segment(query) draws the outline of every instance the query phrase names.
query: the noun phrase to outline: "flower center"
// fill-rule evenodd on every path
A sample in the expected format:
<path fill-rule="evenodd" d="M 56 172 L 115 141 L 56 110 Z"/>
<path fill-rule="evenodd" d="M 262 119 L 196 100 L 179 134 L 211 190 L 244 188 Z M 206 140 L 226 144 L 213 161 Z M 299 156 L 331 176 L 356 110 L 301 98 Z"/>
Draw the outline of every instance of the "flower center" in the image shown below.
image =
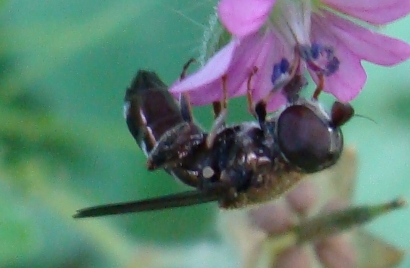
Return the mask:
<path fill-rule="evenodd" d="M 334 51 L 333 47 L 319 44 L 315 43 L 310 46 L 302 45 L 298 46 L 298 51 L 303 60 L 307 63 L 308 68 L 314 71 L 315 73 L 320 74 L 327 76 L 331 75 L 337 71 L 340 63 L 339 59 L 334 55 Z"/>
<path fill-rule="evenodd" d="M 306 45 L 310 44 L 310 40 L 309 35 L 310 31 L 312 8 L 312 4 L 310 0 L 278 0 L 275 5 L 270 15 L 269 19 L 272 24 L 284 37 L 290 46 L 294 46 L 297 44 L 301 44 Z"/>
<path fill-rule="evenodd" d="M 300 58 L 296 57 L 292 65 L 291 66 L 289 62 L 285 57 L 278 63 L 273 66 L 273 71 L 271 77 L 271 81 L 273 85 L 273 89 L 272 92 L 276 92 L 281 89 L 284 94 L 290 103 L 294 101 L 298 98 L 300 91 L 308 84 L 305 78 L 300 72 Z"/>

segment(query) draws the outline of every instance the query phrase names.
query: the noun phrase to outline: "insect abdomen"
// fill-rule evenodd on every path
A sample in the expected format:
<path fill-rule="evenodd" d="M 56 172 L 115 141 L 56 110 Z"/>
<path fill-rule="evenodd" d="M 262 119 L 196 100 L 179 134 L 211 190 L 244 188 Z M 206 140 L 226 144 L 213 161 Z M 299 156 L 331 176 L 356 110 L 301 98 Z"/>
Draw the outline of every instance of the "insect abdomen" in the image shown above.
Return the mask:
<path fill-rule="evenodd" d="M 146 155 L 150 152 L 158 140 L 166 131 L 183 122 L 179 107 L 176 101 L 168 91 L 167 87 L 154 72 L 139 70 L 130 87 L 127 89 L 125 97 L 124 114 L 129 130 Z"/>

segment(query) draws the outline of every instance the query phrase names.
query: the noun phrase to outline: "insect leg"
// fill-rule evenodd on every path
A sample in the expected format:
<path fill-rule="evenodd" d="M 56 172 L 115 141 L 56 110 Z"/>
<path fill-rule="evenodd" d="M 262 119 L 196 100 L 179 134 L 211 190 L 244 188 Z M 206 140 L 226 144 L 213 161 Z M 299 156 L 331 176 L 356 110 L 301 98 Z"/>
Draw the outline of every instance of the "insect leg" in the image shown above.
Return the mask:
<path fill-rule="evenodd" d="M 225 125 L 225 121 L 227 113 L 227 110 L 225 109 L 221 111 L 218 116 L 215 120 L 207 137 L 206 142 L 207 148 L 211 148 L 212 146 L 219 129 Z"/>
<path fill-rule="evenodd" d="M 216 101 L 212 103 L 214 115 L 214 119 L 217 119 L 220 114 L 222 110 L 222 103 L 220 101 Z"/>
<path fill-rule="evenodd" d="M 223 110 L 227 109 L 227 97 L 228 99 L 227 92 L 227 84 L 226 86 L 227 80 L 227 75 L 223 76 L 221 80 L 222 82 L 222 88 L 223 96 L 221 101 L 215 101 L 211 104 L 213 105 L 214 119 L 217 119 Z"/>
<path fill-rule="evenodd" d="M 222 79 L 223 101 L 213 102 L 213 107 L 215 120 L 206 140 L 206 144 L 208 148 L 212 147 L 212 145 L 218 132 L 218 130 L 226 124 L 225 119 L 226 119 L 227 111 L 227 87 L 226 83 L 227 81 L 227 76 L 223 76 Z"/>
<path fill-rule="evenodd" d="M 256 119 L 257 117 L 257 115 L 255 111 L 255 107 L 253 105 L 253 101 L 251 83 L 252 77 L 255 75 L 258 70 L 259 69 L 255 66 L 254 66 L 252 71 L 249 76 L 247 82 L 247 98 L 248 110 Z"/>
<path fill-rule="evenodd" d="M 193 122 L 193 117 L 191 105 L 189 99 L 189 97 L 187 93 L 182 93 L 179 100 L 180 110 L 182 117 L 185 122 Z M 186 76 L 186 74 L 187 70 L 192 63 L 196 62 L 195 58 L 190 58 L 184 65 L 182 71 L 180 75 L 180 80 L 183 80 Z"/>
<path fill-rule="evenodd" d="M 318 98 L 318 97 L 322 91 L 324 86 L 324 75 L 322 74 L 318 74 L 319 83 L 317 84 L 317 88 L 315 90 L 312 98 L 314 99 L 312 100 L 317 100 Z"/>
<path fill-rule="evenodd" d="M 194 58 L 192 58 L 188 60 L 183 66 L 182 72 L 181 72 L 180 76 L 180 80 L 182 80 L 186 77 L 186 73 L 188 69 L 191 64 L 196 62 L 196 59 Z"/>
<path fill-rule="evenodd" d="M 267 112 L 266 109 L 267 104 L 264 100 L 260 100 L 262 101 L 257 102 L 254 109 L 255 114 L 258 121 L 261 127 L 263 128 L 264 124 L 265 124 Z"/>
<path fill-rule="evenodd" d="M 193 118 L 192 109 L 189 99 L 189 97 L 187 93 L 182 93 L 180 96 L 179 102 L 181 115 L 184 121 L 189 123 L 193 122 Z"/>

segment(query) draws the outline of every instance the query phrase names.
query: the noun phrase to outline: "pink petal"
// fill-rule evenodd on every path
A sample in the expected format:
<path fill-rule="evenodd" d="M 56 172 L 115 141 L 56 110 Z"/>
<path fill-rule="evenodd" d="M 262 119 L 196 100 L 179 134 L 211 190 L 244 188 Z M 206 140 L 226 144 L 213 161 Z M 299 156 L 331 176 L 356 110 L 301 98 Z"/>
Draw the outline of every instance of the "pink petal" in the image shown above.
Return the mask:
<path fill-rule="evenodd" d="M 262 64 L 256 61 L 263 55 L 269 55 L 272 50 L 272 41 L 267 34 L 256 33 L 241 39 L 236 39 L 232 41 L 208 61 L 207 64 L 195 73 L 187 77 L 182 81 L 175 83 L 170 89 L 172 94 L 177 95 L 182 92 L 189 92 L 190 100 L 193 105 L 203 105 L 208 104 L 214 101 L 220 101 L 223 97 L 222 77 L 226 76 L 226 86 L 228 97 L 232 97 L 246 94 L 247 86 L 247 82 L 252 72 L 253 68 L 264 69 L 256 64 Z M 255 88 L 260 89 L 262 85 L 255 85 Z M 270 57 L 262 57 L 267 60 Z M 272 67 L 274 63 L 270 63 Z"/>
<path fill-rule="evenodd" d="M 276 1 L 274 0 L 221 0 L 218 5 L 218 14 L 221 21 L 223 25 L 227 28 L 230 33 L 239 37 L 242 37 L 255 32 L 264 24 L 271 11 L 272 8 Z"/>
<path fill-rule="evenodd" d="M 228 83 L 230 78 L 237 83 L 227 88 L 232 87 L 235 89 L 228 91 L 234 92 L 233 96 L 239 96 L 246 95 L 248 88 L 248 83 L 249 77 L 251 82 L 252 96 L 255 102 L 260 99 L 260 92 L 264 91 L 265 92 L 269 91 L 272 86 L 270 79 L 270 75 L 273 70 L 273 57 L 275 53 L 271 52 L 275 50 L 275 40 L 270 32 L 257 33 L 253 39 L 253 46 L 245 47 L 239 52 L 237 54 L 238 56 L 244 63 L 238 61 L 233 64 L 228 75 Z M 257 72 L 250 78 L 250 74 L 255 67 L 257 68 Z M 244 73 L 246 79 L 242 80 L 236 78 L 243 76 Z M 245 39 L 249 39 L 249 35 L 248 37 Z"/>
<path fill-rule="evenodd" d="M 233 40 L 215 54 L 199 71 L 187 77 L 183 80 L 175 83 L 170 88 L 170 92 L 175 93 L 180 93 L 193 90 L 198 90 L 196 89 L 212 83 L 216 80 L 219 80 L 227 71 L 231 63 L 235 50 L 239 44 L 239 40 Z"/>
<path fill-rule="evenodd" d="M 410 0 L 322 0 L 323 3 L 340 12 L 347 15 L 360 19 L 369 23 L 376 24 L 385 24 L 391 22 L 407 15 L 410 11 Z"/>
<path fill-rule="evenodd" d="M 397 64 L 409 58 L 410 56 L 410 45 L 400 40 L 388 37 L 365 28 L 331 13 L 327 12 L 323 12 L 320 17 L 316 16 L 314 17 L 315 25 L 326 23 L 328 29 L 328 33 L 330 33 L 350 50 L 361 59 L 381 65 L 388 66 Z"/>
<path fill-rule="evenodd" d="M 367 76 L 360 62 L 360 60 L 354 57 L 350 54 L 345 54 L 343 59 L 340 64 L 339 70 L 334 74 L 326 78 L 326 83 L 324 87 L 324 91 L 332 94 L 339 100 L 343 102 L 348 102 L 355 98 L 360 92 L 364 86 Z"/>
<path fill-rule="evenodd" d="M 277 234 L 281 233 L 285 231 L 290 227 L 294 225 L 297 219 L 295 215 L 287 204 L 281 200 L 276 200 L 278 201 L 271 202 L 252 209 L 249 212 L 249 217 L 252 222 L 259 228 L 270 234 Z"/>
<path fill-rule="evenodd" d="M 272 84 L 271 78 L 273 70 L 273 66 L 278 63 L 284 58 L 288 59 L 292 59 L 294 55 L 294 50 L 290 47 L 287 44 L 282 38 L 280 34 L 276 32 L 272 25 L 266 32 L 263 41 L 263 46 L 258 56 L 255 61 L 254 66 L 258 68 L 257 72 L 252 77 L 251 82 L 252 96 L 254 105 L 258 101 L 267 96 L 272 89 L 273 85 Z M 280 90 L 269 99 L 266 111 L 271 112 L 276 110 L 287 102 L 287 100 Z M 238 92 L 241 95 L 245 95 L 247 90 L 247 84 L 243 84 L 241 88 Z"/>
<path fill-rule="evenodd" d="M 190 102 L 194 105 L 205 105 L 213 102 L 214 101 L 219 101 L 223 99 L 223 92 L 222 77 L 228 74 L 230 66 L 234 66 L 235 62 L 242 65 L 243 67 L 242 73 L 236 77 L 237 81 L 246 79 L 245 73 L 247 64 L 242 61 L 247 59 L 245 58 L 238 59 L 238 54 L 235 58 L 235 53 L 237 53 L 242 42 L 236 39 L 229 43 L 219 51 L 200 69 L 195 73 L 186 77 L 184 80 L 177 82 L 171 86 L 170 91 L 174 96 L 178 96 L 179 93 L 185 92 L 189 92 Z M 227 82 L 230 86 L 234 81 L 228 78 Z M 228 85 L 228 93 L 231 91 Z M 233 94 L 228 94 L 229 98 Z"/>
<path fill-rule="evenodd" d="M 278 257 L 274 267 L 279 268 L 307 268 L 311 267 L 311 261 L 312 261 L 307 250 L 299 246 L 293 246 L 286 249 L 280 253 L 279 252 Z"/>
<path fill-rule="evenodd" d="M 257 67 L 257 72 L 252 76 L 250 85 L 252 94 L 253 104 L 267 96 L 272 89 L 273 85 L 272 84 L 271 77 L 273 70 L 273 66 L 278 63 L 284 58 L 291 58 L 293 51 L 286 46 L 284 41 L 280 39 L 280 35 L 274 31 L 274 28 L 270 28 L 270 30 L 265 33 L 262 42 L 263 44 L 253 66 Z M 271 112 L 278 109 L 278 108 L 286 103 L 286 98 L 279 92 L 272 96 L 267 105 L 267 111 Z M 247 80 L 246 83 L 242 84 L 236 95 L 245 95 L 248 89 Z M 275 50 L 275 54 L 271 52 Z"/>
<path fill-rule="evenodd" d="M 253 75 L 251 79 L 251 83 L 252 95 L 254 102 L 258 101 L 262 98 L 265 97 L 272 88 L 272 84 L 271 77 L 273 70 L 273 66 L 275 62 L 279 62 L 279 59 L 281 52 L 276 53 L 272 53 L 272 51 L 276 51 L 277 47 L 277 40 L 273 32 L 268 32 L 270 33 L 266 33 L 266 37 L 264 40 L 265 44 L 259 54 L 255 61 L 254 65 L 258 68 L 257 72 Z M 243 91 L 246 93 L 247 85 L 244 85 Z"/>
<path fill-rule="evenodd" d="M 332 46 L 335 50 L 335 54 L 340 62 L 339 69 L 333 74 L 325 78 L 324 91 L 331 93 L 338 99 L 343 102 L 347 102 L 356 97 L 363 87 L 367 78 L 366 74 L 361 64 L 361 59 L 350 50 L 339 38 L 340 37 L 333 34 L 328 26 L 329 22 L 326 23 L 316 18 L 312 20 L 312 39 L 318 43 Z M 317 84 L 318 81 L 316 74 L 310 71 L 311 75 Z"/>
<path fill-rule="evenodd" d="M 259 54 L 259 56 L 256 60 L 255 66 L 259 69 L 252 79 L 252 96 L 255 102 L 267 96 L 272 89 L 273 86 L 271 78 L 273 71 L 273 66 L 278 63 L 284 58 L 289 59 L 293 58 L 294 50 L 288 46 L 284 40 L 282 39 L 280 34 L 276 32 L 272 26 L 266 34 L 265 43 L 266 43 L 264 52 Z M 275 94 L 269 102 L 267 107 L 268 111 L 272 111 L 276 110 L 280 106 L 286 103 L 286 100 L 284 96 L 278 92 L 279 93 Z"/>
<path fill-rule="evenodd" d="M 327 202 L 323 208 L 321 209 L 321 213 L 326 214 L 337 211 L 340 211 L 347 208 L 348 207 L 348 203 L 346 201 L 339 198 L 334 198 L 332 199 L 327 201 Z"/>
<path fill-rule="evenodd" d="M 303 180 L 293 189 L 286 195 L 286 199 L 292 208 L 299 213 L 307 213 L 311 209 L 312 209 L 317 200 L 319 194 L 316 186 L 313 181 L 309 180 Z"/>
<path fill-rule="evenodd" d="M 332 268 L 352 268 L 356 267 L 357 261 L 356 251 L 350 240 L 348 236 L 340 234 L 340 235 L 331 236 L 316 243 L 315 248 L 318 257 L 320 261 L 325 267 Z"/>
<path fill-rule="evenodd" d="M 268 112 L 272 112 L 278 110 L 279 108 L 287 103 L 287 99 L 286 98 L 282 93 L 281 91 L 278 92 L 274 94 L 268 103 L 267 108 L 266 108 Z"/>
<path fill-rule="evenodd" d="M 332 94 L 339 100 L 343 102 L 348 102 L 355 98 L 359 94 L 363 87 L 367 78 L 367 76 L 361 64 L 359 59 L 352 54 L 347 50 L 339 48 L 337 54 L 340 61 L 339 70 L 338 68 L 337 72 L 325 78 L 325 84 L 323 90 Z M 310 73 L 315 82 L 318 83 L 318 80 L 316 74 L 310 71 Z"/>

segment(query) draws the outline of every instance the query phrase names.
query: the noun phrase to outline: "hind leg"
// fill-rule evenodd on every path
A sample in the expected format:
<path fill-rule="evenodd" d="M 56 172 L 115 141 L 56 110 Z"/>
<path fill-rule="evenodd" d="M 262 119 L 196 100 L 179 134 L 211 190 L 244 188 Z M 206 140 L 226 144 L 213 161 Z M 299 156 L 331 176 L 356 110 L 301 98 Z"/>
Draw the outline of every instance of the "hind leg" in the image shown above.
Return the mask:
<path fill-rule="evenodd" d="M 193 122 L 193 118 L 192 109 L 189 99 L 189 97 L 187 93 L 182 93 L 180 96 L 179 102 L 181 114 L 184 121 L 189 123 Z M 193 58 L 190 58 L 184 65 L 182 71 L 180 75 L 180 80 L 182 80 L 186 77 L 186 73 L 190 65 L 197 61 Z"/>

